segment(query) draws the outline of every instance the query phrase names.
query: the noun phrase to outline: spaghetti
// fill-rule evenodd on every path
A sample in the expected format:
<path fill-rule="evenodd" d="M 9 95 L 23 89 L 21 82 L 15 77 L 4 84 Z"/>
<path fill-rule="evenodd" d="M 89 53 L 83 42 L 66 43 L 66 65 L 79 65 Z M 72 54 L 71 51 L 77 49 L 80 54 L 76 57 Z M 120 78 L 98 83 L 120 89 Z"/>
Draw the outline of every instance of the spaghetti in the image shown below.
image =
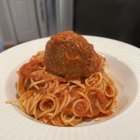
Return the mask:
<path fill-rule="evenodd" d="M 117 90 L 113 82 L 104 70 L 94 73 L 89 77 L 85 79 L 79 80 L 67 80 L 63 77 L 56 76 L 51 74 L 46 71 L 46 67 L 44 58 L 45 52 L 43 51 L 38 53 L 31 58 L 29 62 L 23 65 L 18 72 L 19 77 L 18 79 L 16 88 L 17 88 L 18 99 L 15 101 L 8 101 L 8 103 L 14 104 L 18 106 L 21 110 L 30 116 L 47 124 L 58 126 L 74 126 L 85 120 L 89 118 L 93 119 L 98 117 L 112 115 L 112 106 L 115 100 L 117 94 Z"/>

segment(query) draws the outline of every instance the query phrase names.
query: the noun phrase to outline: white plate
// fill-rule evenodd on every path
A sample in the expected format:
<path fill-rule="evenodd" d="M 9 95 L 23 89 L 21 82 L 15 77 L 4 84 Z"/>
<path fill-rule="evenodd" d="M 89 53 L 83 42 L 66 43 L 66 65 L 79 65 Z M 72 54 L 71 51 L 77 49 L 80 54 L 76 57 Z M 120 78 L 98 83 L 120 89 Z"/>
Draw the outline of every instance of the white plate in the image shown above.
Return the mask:
<path fill-rule="evenodd" d="M 89 139 L 97 140 L 125 140 L 123 139 L 132 140 L 136 140 L 140 139 L 140 50 L 137 48 L 131 45 L 117 41 L 105 38 L 97 37 L 85 36 L 88 41 L 94 45 L 96 51 L 101 54 L 105 56 L 109 73 L 112 75 L 119 89 L 119 94 L 117 100 L 117 107 L 114 114 L 110 117 L 105 119 L 98 122 L 93 121 L 89 122 L 85 122 L 75 127 L 59 127 L 46 125 L 32 119 L 13 106 L 5 103 L 7 100 L 16 98 L 15 83 L 17 79 L 16 71 L 20 65 L 26 61 L 33 55 L 40 51 L 45 49 L 45 44 L 49 38 L 45 38 L 32 41 L 16 46 L 0 54 L 0 140 L 12 140 L 10 139 L 19 140 L 39 140 L 37 139 L 46 140 L 68 140 L 91 140 Z"/>

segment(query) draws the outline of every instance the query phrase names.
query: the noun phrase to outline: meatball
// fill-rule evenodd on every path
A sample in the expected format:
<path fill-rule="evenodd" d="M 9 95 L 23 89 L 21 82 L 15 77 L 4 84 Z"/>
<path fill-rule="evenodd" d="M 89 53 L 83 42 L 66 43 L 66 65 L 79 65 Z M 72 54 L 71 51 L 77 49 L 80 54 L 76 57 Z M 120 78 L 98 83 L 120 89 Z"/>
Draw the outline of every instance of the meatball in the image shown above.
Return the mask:
<path fill-rule="evenodd" d="M 94 50 L 94 49 L 93 45 L 88 43 L 86 39 L 76 33 L 75 33 L 72 31 L 65 31 L 67 32 L 62 32 L 55 35 L 51 37 L 51 38 L 47 43 L 46 45 L 45 56 L 46 70 L 51 73 L 56 75 L 65 77 L 68 80 L 78 80 L 88 77 L 93 73 L 99 71 L 103 69 L 104 59 L 104 58 L 98 55 Z"/>

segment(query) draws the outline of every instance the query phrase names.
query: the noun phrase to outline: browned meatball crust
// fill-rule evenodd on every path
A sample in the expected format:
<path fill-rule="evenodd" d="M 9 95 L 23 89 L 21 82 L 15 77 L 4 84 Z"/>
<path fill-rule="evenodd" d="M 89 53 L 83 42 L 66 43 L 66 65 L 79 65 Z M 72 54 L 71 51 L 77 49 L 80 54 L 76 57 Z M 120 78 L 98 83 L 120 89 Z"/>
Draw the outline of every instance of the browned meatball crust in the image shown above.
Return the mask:
<path fill-rule="evenodd" d="M 47 42 L 46 47 L 45 54 L 46 70 L 51 73 L 56 75 L 65 77 L 66 79 L 71 80 L 75 79 L 80 80 L 81 78 L 85 78 L 90 76 L 93 73 L 102 70 L 104 62 L 104 61 L 103 57 L 99 56 L 94 50 L 94 49 L 93 45 L 88 43 L 87 40 L 80 35 L 71 31 L 65 31 L 67 32 L 62 32 L 55 35 L 51 37 L 51 39 Z"/>

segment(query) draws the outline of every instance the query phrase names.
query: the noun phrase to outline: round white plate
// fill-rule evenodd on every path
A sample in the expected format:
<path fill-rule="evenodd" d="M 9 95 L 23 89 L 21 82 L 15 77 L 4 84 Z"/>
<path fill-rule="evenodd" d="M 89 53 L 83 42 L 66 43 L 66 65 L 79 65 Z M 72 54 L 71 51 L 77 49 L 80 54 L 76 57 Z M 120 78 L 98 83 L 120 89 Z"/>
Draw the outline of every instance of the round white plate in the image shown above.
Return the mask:
<path fill-rule="evenodd" d="M 9 104 L 5 104 L 5 101 L 16 98 L 16 93 L 15 84 L 17 80 L 17 76 L 16 72 L 21 65 L 26 61 L 30 59 L 32 55 L 34 55 L 39 51 L 45 50 L 45 45 L 49 38 L 45 38 L 32 41 L 18 45 L 0 54 L 0 140 L 12 140 L 10 139 L 18 140 L 68 140 L 125 140 L 123 139 L 131 140 L 136 140 L 140 139 L 140 49 L 128 44 L 122 42 L 109 39 L 105 38 L 98 37 L 84 36 L 90 43 L 94 45 L 95 50 L 106 58 L 107 68 L 109 72 L 112 76 L 119 90 L 119 93 L 117 99 L 117 106 L 114 110 L 114 114 L 110 117 L 97 121 L 84 122 L 75 127 L 59 127 L 47 125 L 33 119 L 27 116 L 14 106 Z"/>

